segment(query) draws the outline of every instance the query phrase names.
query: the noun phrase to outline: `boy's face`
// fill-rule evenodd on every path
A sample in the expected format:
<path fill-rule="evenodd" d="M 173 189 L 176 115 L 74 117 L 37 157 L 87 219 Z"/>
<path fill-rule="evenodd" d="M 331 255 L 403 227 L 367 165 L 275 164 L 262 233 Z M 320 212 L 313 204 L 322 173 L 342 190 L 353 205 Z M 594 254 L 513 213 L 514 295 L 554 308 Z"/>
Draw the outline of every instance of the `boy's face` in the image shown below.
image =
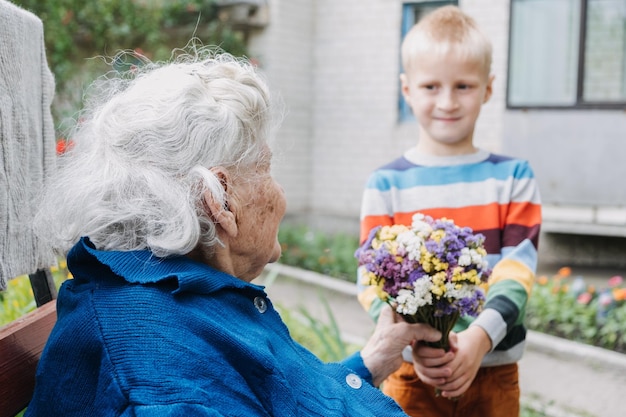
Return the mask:
<path fill-rule="evenodd" d="M 473 139 L 473 132 L 482 104 L 488 101 L 492 92 L 493 76 L 488 74 L 482 62 L 463 58 L 453 51 L 445 54 L 425 54 L 415 59 L 409 71 L 401 75 L 402 91 L 405 99 L 410 106 L 420 125 L 419 147 L 429 153 L 437 155 L 454 155 L 474 152 Z"/>

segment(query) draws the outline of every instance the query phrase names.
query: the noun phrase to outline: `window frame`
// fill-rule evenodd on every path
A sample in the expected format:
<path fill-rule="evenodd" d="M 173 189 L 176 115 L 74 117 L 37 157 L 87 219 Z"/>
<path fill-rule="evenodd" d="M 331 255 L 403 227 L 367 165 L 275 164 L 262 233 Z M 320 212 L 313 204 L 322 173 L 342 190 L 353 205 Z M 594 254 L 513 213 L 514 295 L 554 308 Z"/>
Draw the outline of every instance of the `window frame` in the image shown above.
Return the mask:
<path fill-rule="evenodd" d="M 514 3 L 521 0 L 510 0 L 509 5 L 508 51 L 507 59 L 506 108 L 512 110 L 525 110 L 529 109 L 546 110 L 581 110 L 589 109 L 612 110 L 622 110 L 626 109 L 626 99 L 620 102 L 612 101 L 608 102 L 596 101 L 592 102 L 584 101 L 583 95 L 584 91 L 585 68 L 587 28 L 588 0 L 578 0 L 580 4 L 579 38 L 577 67 L 576 94 L 576 102 L 570 105 L 512 104 L 510 102 L 511 65 L 512 55 L 513 13 Z"/>

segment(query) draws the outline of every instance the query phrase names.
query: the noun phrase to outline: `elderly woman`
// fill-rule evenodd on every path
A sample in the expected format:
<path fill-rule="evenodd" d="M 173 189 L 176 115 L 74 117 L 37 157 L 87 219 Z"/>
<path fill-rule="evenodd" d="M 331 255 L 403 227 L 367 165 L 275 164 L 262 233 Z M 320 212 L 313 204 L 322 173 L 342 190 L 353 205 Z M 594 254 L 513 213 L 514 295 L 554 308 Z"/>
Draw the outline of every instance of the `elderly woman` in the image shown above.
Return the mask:
<path fill-rule="evenodd" d="M 395 403 L 375 387 L 402 363 L 401 350 L 408 344 L 439 339 L 440 333 L 429 327 L 396 321 L 389 308 L 365 348 L 340 363 L 325 364 L 293 340 L 262 287 L 251 283 L 269 262 L 277 261 L 281 252 L 276 234 L 286 206 L 283 191 L 269 172 L 272 155 L 268 141 L 272 133 L 272 109 L 268 87 L 252 66 L 231 56 L 198 52 L 161 65 L 149 64 L 130 75 L 104 80 L 73 134 L 74 147 L 61 159 L 61 170 L 51 183 L 37 221 L 38 229 L 61 250 L 73 245 L 66 258 L 74 278 L 64 283 L 58 297 L 58 320 L 39 363 L 35 395 L 27 411 L 27 416 L 297 416 L 386 416 L 405 415 Z"/>

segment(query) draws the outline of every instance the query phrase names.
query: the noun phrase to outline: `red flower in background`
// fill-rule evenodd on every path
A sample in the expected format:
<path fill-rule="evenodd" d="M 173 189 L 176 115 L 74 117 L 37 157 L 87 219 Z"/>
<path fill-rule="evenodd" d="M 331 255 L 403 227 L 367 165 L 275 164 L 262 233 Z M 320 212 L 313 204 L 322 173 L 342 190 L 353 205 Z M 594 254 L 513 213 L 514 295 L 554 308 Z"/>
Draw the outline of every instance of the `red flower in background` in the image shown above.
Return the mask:
<path fill-rule="evenodd" d="M 67 152 L 67 151 L 73 147 L 73 143 L 70 139 L 69 141 L 64 138 L 62 138 L 56 142 L 56 154 L 58 155 L 62 155 Z"/>
<path fill-rule="evenodd" d="M 591 293 L 587 292 L 583 292 L 585 293 L 580 294 L 577 298 L 578 303 L 582 304 L 586 304 L 585 305 L 590 303 L 593 297 Z"/>
<path fill-rule="evenodd" d="M 618 286 L 623 283 L 623 278 L 620 276 L 616 276 L 618 275 L 611 277 L 608 281 L 608 283 L 609 287 L 613 288 Z"/>

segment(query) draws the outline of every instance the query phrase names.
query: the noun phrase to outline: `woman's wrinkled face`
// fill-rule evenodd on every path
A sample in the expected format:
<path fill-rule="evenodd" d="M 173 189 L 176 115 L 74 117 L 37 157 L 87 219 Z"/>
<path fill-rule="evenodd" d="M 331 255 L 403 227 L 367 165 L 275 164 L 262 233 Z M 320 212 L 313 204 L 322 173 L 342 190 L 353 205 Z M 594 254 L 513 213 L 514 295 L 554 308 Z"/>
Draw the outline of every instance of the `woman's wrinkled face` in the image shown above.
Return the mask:
<path fill-rule="evenodd" d="M 271 175 L 269 157 L 266 162 L 261 163 L 251 170 L 250 174 L 238 179 L 235 183 L 235 192 L 237 196 L 238 206 L 236 222 L 238 227 L 237 237 L 231 243 L 231 251 L 241 260 L 238 274 L 239 278 L 249 281 L 259 276 L 267 264 L 278 260 L 281 254 L 281 249 L 278 239 L 278 229 L 286 210 L 286 199 L 282 188 Z"/>

